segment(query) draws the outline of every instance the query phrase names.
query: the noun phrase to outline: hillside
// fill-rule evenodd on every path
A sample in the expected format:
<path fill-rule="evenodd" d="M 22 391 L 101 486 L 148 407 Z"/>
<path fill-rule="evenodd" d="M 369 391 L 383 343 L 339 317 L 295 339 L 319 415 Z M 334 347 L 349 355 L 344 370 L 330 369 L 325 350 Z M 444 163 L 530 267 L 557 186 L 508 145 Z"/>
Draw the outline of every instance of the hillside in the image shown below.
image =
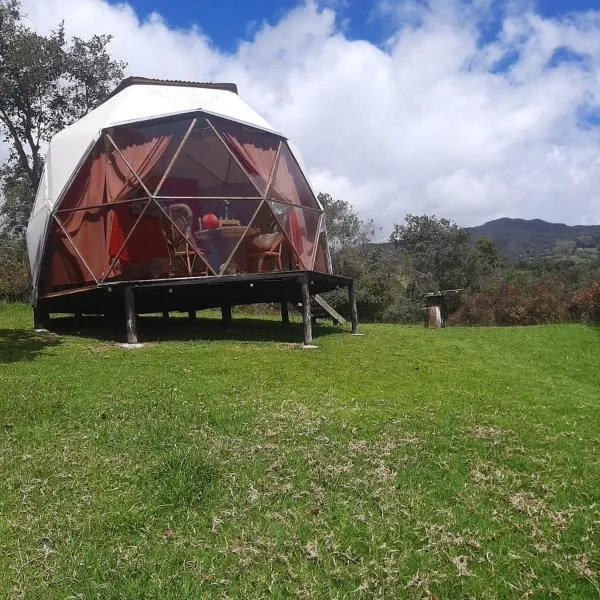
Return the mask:
<path fill-rule="evenodd" d="M 528 220 L 520 219 L 503 218 L 487 222 L 480 226 L 469 228 L 471 238 L 475 241 L 485 236 L 495 242 L 503 251 L 507 258 L 512 260 L 552 256 L 558 254 L 563 254 L 575 253 L 597 257 L 600 246 L 600 225 L 585 226 L 581 225 L 569 226 L 564 224 L 547 222 L 539 219 Z"/>

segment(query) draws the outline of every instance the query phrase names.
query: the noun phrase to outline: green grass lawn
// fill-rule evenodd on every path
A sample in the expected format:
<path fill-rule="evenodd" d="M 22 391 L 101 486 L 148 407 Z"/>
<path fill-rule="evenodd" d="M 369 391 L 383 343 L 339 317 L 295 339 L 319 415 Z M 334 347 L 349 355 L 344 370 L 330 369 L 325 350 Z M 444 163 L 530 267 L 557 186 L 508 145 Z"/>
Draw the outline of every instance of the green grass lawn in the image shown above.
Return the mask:
<path fill-rule="evenodd" d="M 600 596 L 600 330 L 577 325 L 522 328 L 450 328 L 439 331 L 392 325 L 365 326 L 362 338 L 324 327 L 316 331 L 317 350 L 301 350 L 299 323 L 286 332 L 275 321 L 243 319 L 221 340 L 218 325 L 174 320 L 175 340 L 159 341 L 161 328 L 141 320 L 140 335 L 155 340 L 139 350 L 125 350 L 102 336 L 33 334 L 29 309 L 23 305 L 0 305 L 0 597 L 34 599 L 330 598 L 592 598 Z"/>

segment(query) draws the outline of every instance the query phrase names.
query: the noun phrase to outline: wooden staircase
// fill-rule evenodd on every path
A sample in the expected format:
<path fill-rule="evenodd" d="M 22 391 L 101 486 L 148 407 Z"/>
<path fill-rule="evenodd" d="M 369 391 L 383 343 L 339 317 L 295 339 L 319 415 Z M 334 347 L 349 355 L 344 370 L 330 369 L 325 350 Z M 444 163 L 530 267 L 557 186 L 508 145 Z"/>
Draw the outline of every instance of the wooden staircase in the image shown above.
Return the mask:
<path fill-rule="evenodd" d="M 311 316 L 314 323 L 318 319 L 326 319 L 330 318 L 335 323 L 342 325 L 346 323 L 346 319 L 342 316 L 324 299 L 318 294 L 311 297 Z M 302 303 L 298 303 L 295 308 L 302 314 Z"/>

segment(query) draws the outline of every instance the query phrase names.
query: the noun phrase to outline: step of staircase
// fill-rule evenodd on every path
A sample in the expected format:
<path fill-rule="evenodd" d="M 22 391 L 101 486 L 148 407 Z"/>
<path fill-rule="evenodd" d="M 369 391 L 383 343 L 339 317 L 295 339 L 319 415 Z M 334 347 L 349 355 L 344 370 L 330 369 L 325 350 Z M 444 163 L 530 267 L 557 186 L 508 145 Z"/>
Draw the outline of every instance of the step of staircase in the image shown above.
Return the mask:
<path fill-rule="evenodd" d="M 343 317 L 319 295 L 315 294 L 311 299 L 311 314 L 313 320 L 320 319 L 332 319 L 335 323 L 342 324 L 346 324 L 346 319 Z M 296 307 L 299 312 L 302 313 L 302 303 L 298 303 Z"/>

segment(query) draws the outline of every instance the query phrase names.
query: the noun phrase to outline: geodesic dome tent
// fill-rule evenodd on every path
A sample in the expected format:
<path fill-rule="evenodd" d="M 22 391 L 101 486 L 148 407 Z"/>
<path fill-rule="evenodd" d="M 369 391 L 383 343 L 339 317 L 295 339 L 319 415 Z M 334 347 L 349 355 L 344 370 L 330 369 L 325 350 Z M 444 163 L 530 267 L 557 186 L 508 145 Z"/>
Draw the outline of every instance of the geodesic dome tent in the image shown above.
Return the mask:
<path fill-rule="evenodd" d="M 238 97 L 234 84 L 201 84 L 129 78 L 100 106 L 53 137 L 49 147 L 44 170 L 27 232 L 27 240 L 33 280 L 33 301 L 58 294 L 117 282 L 209 277 L 228 277 L 243 274 L 296 271 L 331 273 L 323 211 L 288 141 Z"/>

